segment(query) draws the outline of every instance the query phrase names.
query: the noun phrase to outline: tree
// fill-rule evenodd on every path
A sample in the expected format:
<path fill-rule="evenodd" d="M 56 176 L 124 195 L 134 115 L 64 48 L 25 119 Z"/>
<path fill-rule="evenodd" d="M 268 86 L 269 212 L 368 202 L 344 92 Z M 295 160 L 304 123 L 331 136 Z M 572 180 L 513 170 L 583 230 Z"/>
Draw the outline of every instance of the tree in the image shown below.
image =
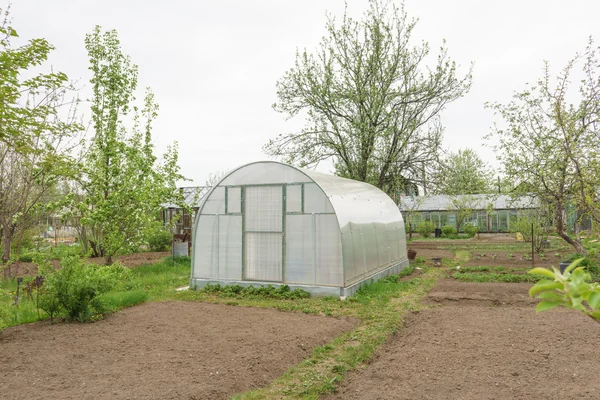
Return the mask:
<path fill-rule="evenodd" d="M 495 127 L 489 137 L 499 139 L 495 148 L 499 158 L 503 163 L 506 174 L 515 184 L 515 194 L 533 195 L 542 203 L 547 203 L 554 211 L 555 231 L 579 253 L 586 253 L 577 230 L 575 236 L 569 235 L 565 221 L 569 204 L 576 207 L 579 217 L 588 216 L 598 222 L 600 215 L 600 155 L 597 144 L 600 137 L 600 80 L 598 51 L 591 38 L 585 52 L 571 60 L 558 76 L 555 85 L 552 81 L 549 64 L 545 64 L 544 75 L 536 84 L 514 95 L 513 100 L 506 105 L 496 103 L 489 106 L 506 121 L 506 128 Z M 576 94 L 569 92 L 571 74 L 576 64 L 583 63 L 583 79 L 580 84 L 578 104 L 569 104 L 566 99 Z"/>
<path fill-rule="evenodd" d="M 450 153 L 445 159 L 440 162 L 438 169 L 433 175 L 433 180 L 435 184 L 437 194 L 454 195 L 485 194 L 492 192 L 492 187 L 493 173 L 488 165 L 482 161 L 476 152 L 470 149 L 460 149 L 455 153 Z"/>
<path fill-rule="evenodd" d="M 81 236 L 85 246 L 89 246 L 94 256 L 105 256 L 107 264 L 111 264 L 113 256 L 120 250 L 137 248 L 144 240 L 143 233 L 152 222 L 164 203 L 169 202 L 182 203 L 182 196 L 176 187 L 176 181 L 185 179 L 179 174 L 177 144 L 169 148 L 161 161 L 153 154 L 152 133 L 152 124 L 157 115 L 158 107 L 151 92 L 147 90 L 141 111 L 133 104 L 135 91 L 137 87 L 137 66 L 131 63 L 130 58 L 122 53 L 117 33 L 113 30 L 102 33 L 98 25 L 91 34 L 86 35 L 85 43 L 90 59 L 90 69 L 94 75 L 91 81 L 93 93 L 91 110 L 94 134 L 87 148 L 79 179 L 81 190 L 81 201 L 75 203 L 76 212 L 81 218 Z M 133 110 L 133 127 L 129 135 L 126 130 L 123 120 Z"/>
<path fill-rule="evenodd" d="M 412 239 L 412 234 L 415 229 L 414 222 L 415 216 L 419 214 L 419 209 L 424 200 L 424 196 L 409 195 L 411 196 L 401 196 L 400 198 L 399 207 L 403 214 L 405 220 L 405 224 L 408 225 L 408 229 L 409 239 Z"/>
<path fill-rule="evenodd" d="M 47 200 L 46 194 L 69 170 L 71 163 L 68 154 L 71 148 L 71 138 L 83 128 L 75 120 L 77 100 L 67 102 L 66 97 L 72 89 L 65 74 L 59 72 L 31 74 L 30 70 L 43 64 L 53 47 L 44 39 L 31 39 L 23 46 L 12 48 L 10 41 L 19 35 L 9 22 L 9 10 L 0 10 L 0 15 L 5 14 L 0 28 L 0 230 L 2 241 L 2 264 L 7 265 L 11 255 L 11 246 L 16 239 L 19 254 L 23 232 L 34 222 L 34 216 Z M 11 275 L 10 267 L 4 269 L 6 278 Z M 63 106 L 70 106 L 65 112 L 59 112 Z M 24 79 L 28 74 L 32 77 Z"/>
<path fill-rule="evenodd" d="M 460 232 L 461 228 L 465 222 L 470 221 L 473 211 L 481 207 L 477 206 L 481 201 L 476 197 L 472 195 L 457 195 L 449 197 L 450 203 L 450 209 L 455 211 L 457 232 Z"/>
<path fill-rule="evenodd" d="M 316 53 L 297 52 L 295 65 L 277 83 L 277 101 L 273 108 L 291 118 L 301 114 L 306 116 L 306 127 L 299 132 L 280 135 L 266 144 L 265 151 L 271 155 L 300 166 L 313 166 L 324 160 L 333 160 L 337 175 L 371 183 L 390 194 L 401 192 L 406 183 L 423 183 L 423 176 L 437 161 L 442 135 L 440 116 L 447 104 L 463 96 L 470 89 L 471 73 L 458 77 L 455 63 L 450 59 L 444 44 L 432 68 L 425 66 L 430 50 L 427 43 L 415 46 L 410 44 L 416 20 L 409 20 L 403 7 L 399 9 L 390 2 L 371 0 L 369 9 L 362 20 L 356 21 L 345 14 L 340 25 L 330 15 L 326 24 L 327 34 Z"/>

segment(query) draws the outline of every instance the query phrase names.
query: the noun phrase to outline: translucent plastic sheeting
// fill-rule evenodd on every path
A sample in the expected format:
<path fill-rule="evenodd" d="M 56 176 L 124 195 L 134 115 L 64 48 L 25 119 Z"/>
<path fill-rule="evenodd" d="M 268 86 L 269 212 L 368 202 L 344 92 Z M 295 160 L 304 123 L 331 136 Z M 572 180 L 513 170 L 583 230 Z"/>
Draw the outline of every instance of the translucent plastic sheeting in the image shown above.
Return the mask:
<path fill-rule="evenodd" d="M 321 188 L 314 183 L 308 183 L 304 185 L 304 213 L 334 213 L 334 211 L 329 200 Z"/>
<path fill-rule="evenodd" d="M 334 215 L 320 214 L 322 215 L 315 215 L 316 257 L 316 276 L 315 283 L 324 286 L 343 286 L 343 267 L 341 238 L 336 216 Z"/>
<path fill-rule="evenodd" d="M 246 232 L 282 232 L 283 198 L 282 186 L 253 186 L 245 188 L 245 208 L 244 212 L 245 220 L 245 228 Z"/>
<path fill-rule="evenodd" d="M 218 233 L 217 216 L 207 215 L 201 215 L 199 218 L 196 233 L 194 238 L 195 244 L 193 253 L 194 263 L 193 276 L 204 278 L 218 278 Z"/>
<path fill-rule="evenodd" d="M 219 238 L 218 246 L 219 252 L 219 266 L 218 275 L 219 279 L 242 280 L 242 216 L 218 216 Z"/>
<path fill-rule="evenodd" d="M 302 185 L 288 185 L 286 188 L 286 213 L 300 213 L 302 210 Z"/>
<path fill-rule="evenodd" d="M 227 214 L 237 213 L 241 213 L 241 187 L 228 187 L 227 190 Z"/>
<path fill-rule="evenodd" d="M 202 209 L 202 214 L 225 214 L 225 187 L 215 187 L 205 202 Z"/>
<path fill-rule="evenodd" d="M 246 165 L 235 170 L 225 177 L 219 184 L 225 186 L 251 185 L 264 184 L 299 183 L 302 182 L 312 182 L 302 171 L 284 164 L 276 162 L 258 162 Z"/>
<path fill-rule="evenodd" d="M 285 283 L 308 284 L 315 284 L 315 256 L 316 254 L 315 219 L 313 215 L 286 215 L 286 252 Z"/>
<path fill-rule="evenodd" d="M 245 252 L 246 262 L 244 272 L 244 279 L 259 281 L 265 281 L 282 282 L 282 234 L 278 233 L 250 232 L 245 233 Z"/>

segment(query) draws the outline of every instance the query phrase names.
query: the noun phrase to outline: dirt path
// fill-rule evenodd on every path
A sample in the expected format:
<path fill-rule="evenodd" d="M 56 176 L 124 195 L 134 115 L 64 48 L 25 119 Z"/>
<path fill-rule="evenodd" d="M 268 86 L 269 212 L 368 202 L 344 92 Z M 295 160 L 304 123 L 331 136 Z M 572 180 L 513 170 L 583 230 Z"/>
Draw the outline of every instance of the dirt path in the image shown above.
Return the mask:
<path fill-rule="evenodd" d="M 536 314 L 532 302 L 526 296 L 528 285 L 462 283 L 448 280 L 443 282 L 430 293 L 430 301 L 445 304 L 407 317 L 405 328 L 382 349 L 374 362 L 364 370 L 352 374 L 337 394 L 327 399 L 454 399 L 469 400 L 492 399 L 591 399 L 600 397 L 600 382 L 597 378 L 597 372 L 600 368 L 600 325 L 575 311 L 559 310 Z"/>
<path fill-rule="evenodd" d="M 353 328 L 355 321 L 262 309 L 188 302 L 149 303 L 125 310 L 100 322 L 84 324 L 57 324 L 41 323 L 10 328 L 0 334 L 0 398 L 11 399 L 218 399 L 256 387 L 265 385 L 311 354 L 312 349 Z"/>

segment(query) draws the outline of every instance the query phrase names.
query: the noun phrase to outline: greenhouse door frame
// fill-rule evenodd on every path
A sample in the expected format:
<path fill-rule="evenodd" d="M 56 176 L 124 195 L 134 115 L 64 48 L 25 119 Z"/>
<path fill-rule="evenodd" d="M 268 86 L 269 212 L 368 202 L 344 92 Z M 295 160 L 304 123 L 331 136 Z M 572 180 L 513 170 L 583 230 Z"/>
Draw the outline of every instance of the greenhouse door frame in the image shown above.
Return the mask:
<path fill-rule="evenodd" d="M 242 281 L 284 283 L 285 271 L 285 263 L 286 253 L 285 249 L 286 231 L 286 183 L 279 183 L 277 184 L 265 184 L 245 185 L 241 186 L 241 192 L 242 234 Z M 272 235 L 277 234 L 281 236 L 281 267 L 279 272 L 280 280 L 269 279 L 265 279 L 259 276 L 247 278 L 248 269 L 248 252 L 246 248 L 248 241 L 248 234 L 257 234 Z M 248 204 L 247 191 L 248 188 L 265 188 L 270 187 L 281 188 L 281 231 L 277 230 L 247 230 L 247 208 Z M 256 271 L 260 273 L 260 260 L 259 263 L 259 269 Z"/>

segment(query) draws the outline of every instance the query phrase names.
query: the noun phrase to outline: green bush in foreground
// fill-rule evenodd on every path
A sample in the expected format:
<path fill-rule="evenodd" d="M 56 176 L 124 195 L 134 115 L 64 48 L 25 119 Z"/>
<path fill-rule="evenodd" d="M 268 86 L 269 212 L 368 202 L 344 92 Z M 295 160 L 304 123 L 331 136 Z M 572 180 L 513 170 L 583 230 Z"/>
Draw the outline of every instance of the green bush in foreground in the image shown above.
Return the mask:
<path fill-rule="evenodd" d="M 596 282 L 590 282 L 591 277 L 584 267 L 579 266 L 583 259 L 578 259 L 565 269 L 563 274 L 556 267 L 552 270 L 541 268 L 535 268 L 529 271 L 529 273 L 546 279 L 541 280 L 529 290 L 530 296 L 543 300 L 536 306 L 536 311 L 541 312 L 560 306 L 574 309 L 580 311 L 594 319 L 595 321 L 600 322 L 600 285 Z"/>
<path fill-rule="evenodd" d="M 52 319 L 62 311 L 66 312 L 68 319 L 82 322 L 91 320 L 94 315 L 102 314 L 108 311 L 110 307 L 99 296 L 112 290 L 119 284 L 131 278 L 131 271 L 118 263 L 108 266 L 100 266 L 86 263 L 78 257 L 72 256 L 64 258 L 61 262 L 61 270 L 47 270 L 45 282 L 39 296 L 39 307 L 49 315 Z"/>

